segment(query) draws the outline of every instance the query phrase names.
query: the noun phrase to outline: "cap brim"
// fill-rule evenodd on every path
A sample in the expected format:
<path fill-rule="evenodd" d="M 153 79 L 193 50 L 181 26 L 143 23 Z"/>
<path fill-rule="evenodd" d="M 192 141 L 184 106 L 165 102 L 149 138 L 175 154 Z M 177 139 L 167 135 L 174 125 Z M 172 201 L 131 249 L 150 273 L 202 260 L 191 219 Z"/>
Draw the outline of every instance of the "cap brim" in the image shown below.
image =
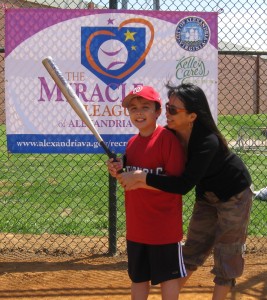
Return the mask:
<path fill-rule="evenodd" d="M 141 97 L 135 94 L 129 94 L 131 95 L 127 95 L 122 102 L 122 107 L 127 108 L 129 104 L 130 101 L 134 98 Z"/>
<path fill-rule="evenodd" d="M 153 99 L 144 97 L 144 96 L 139 95 L 135 94 L 129 94 L 131 95 L 127 95 L 122 102 L 122 107 L 127 108 L 130 102 L 133 98 L 140 98 L 140 97 L 150 101 L 152 101 L 156 102 L 160 104 L 160 106 L 162 105 L 160 100 Z"/>

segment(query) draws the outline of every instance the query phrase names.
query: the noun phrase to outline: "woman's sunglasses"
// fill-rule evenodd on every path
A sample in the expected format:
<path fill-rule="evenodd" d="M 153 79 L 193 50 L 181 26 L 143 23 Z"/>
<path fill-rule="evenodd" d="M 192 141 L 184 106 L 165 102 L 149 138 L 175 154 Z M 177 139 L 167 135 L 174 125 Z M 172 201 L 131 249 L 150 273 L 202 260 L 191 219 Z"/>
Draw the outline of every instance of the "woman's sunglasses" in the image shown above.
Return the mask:
<path fill-rule="evenodd" d="M 167 103 L 165 104 L 166 110 L 170 115 L 175 115 L 179 113 L 180 112 L 186 112 L 187 110 L 183 108 L 178 108 L 174 106 L 169 104 L 170 103 Z"/>

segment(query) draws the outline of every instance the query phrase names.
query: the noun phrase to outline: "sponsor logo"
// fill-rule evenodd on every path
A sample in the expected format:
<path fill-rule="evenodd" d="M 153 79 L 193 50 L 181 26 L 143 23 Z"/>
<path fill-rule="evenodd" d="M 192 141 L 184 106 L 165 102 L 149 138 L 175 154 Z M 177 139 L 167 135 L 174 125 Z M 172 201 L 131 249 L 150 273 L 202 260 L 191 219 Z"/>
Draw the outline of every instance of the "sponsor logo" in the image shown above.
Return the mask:
<path fill-rule="evenodd" d="M 209 27 L 205 21 L 205 20 L 199 17 L 194 16 L 190 16 L 183 19 L 178 23 L 175 32 L 175 38 L 177 42 L 180 47 L 187 51 L 194 52 L 204 48 L 209 41 L 210 37 L 210 31 Z"/>
<path fill-rule="evenodd" d="M 193 56 L 188 56 L 190 57 L 183 57 L 177 61 L 176 70 L 176 78 L 184 82 L 185 79 L 190 78 L 195 78 L 197 77 L 202 78 L 206 77 L 209 73 L 208 69 L 207 71 L 205 65 L 205 64 L 201 59 L 201 58 Z"/>

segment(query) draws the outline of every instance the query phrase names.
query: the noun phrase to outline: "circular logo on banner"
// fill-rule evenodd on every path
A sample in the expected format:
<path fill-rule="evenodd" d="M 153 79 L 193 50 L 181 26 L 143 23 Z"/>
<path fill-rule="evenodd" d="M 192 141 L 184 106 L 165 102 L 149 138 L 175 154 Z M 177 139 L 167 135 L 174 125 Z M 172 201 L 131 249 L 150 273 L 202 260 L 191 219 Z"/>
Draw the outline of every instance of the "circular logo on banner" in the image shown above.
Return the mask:
<path fill-rule="evenodd" d="M 208 42 L 209 42 L 210 36 L 210 30 L 208 25 L 205 21 L 205 20 L 199 17 L 191 16 L 192 17 L 187 17 L 181 20 L 177 25 L 175 32 L 175 38 L 179 46 L 185 50 L 188 51 L 192 52 L 197 51 L 205 47 Z"/>

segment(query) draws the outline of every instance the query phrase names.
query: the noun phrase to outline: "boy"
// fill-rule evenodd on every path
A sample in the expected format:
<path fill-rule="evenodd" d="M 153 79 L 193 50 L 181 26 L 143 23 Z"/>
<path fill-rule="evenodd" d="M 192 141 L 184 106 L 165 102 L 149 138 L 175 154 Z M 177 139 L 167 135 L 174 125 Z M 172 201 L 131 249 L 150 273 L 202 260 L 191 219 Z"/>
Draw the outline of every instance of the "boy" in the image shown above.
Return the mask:
<path fill-rule="evenodd" d="M 161 284 L 162 300 L 177 300 L 179 295 L 178 278 L 186 276 L 181 250 L 182 228 L 182 200 L 181 195 L 163 192 L 153 188 L 144 190 L 141 185 L 137 189 L 125 192 L 126 225 L 126 232 L 129 276 L 132 282 L 131 289 L 131 299 L 144 300 L 148 298 L 150 280 L 152 285 Z M 170 131 L 157 124 L 157 120 L 161 113 L 161 100 L 159 94 L 150 86 L 138 86 L 123 99 L 122 106 L 127 108 L 132 123 L 140 131 L 128 141 L 124 158 L 124 167 L 126 172 L 138 169 L 157 174 L 178 175 L 184 170 L 184 156 L 182 147 L 174 134 Z M 111 159 L 107 162 L 110 175 L 117 177 L 116 171 L 122 168 L 122 160 L 115 162 Z"/>

